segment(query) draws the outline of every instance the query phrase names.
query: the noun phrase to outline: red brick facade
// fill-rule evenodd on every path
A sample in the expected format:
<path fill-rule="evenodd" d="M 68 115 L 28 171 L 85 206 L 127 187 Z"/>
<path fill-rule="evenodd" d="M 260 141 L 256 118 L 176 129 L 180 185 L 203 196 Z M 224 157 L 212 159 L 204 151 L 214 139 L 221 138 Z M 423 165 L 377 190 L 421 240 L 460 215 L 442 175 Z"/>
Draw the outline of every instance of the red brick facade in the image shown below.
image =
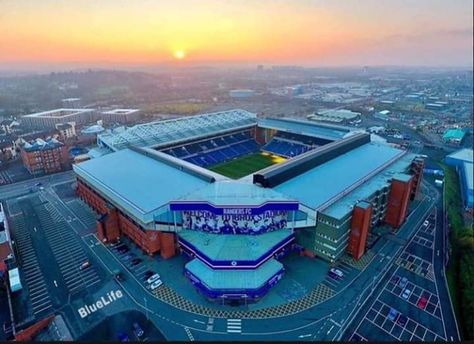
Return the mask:
<path fill-rule="evenodd" d="M 101 216 L 97 223 L 97 231 L 99 239 L 104 242 L 112 242 L 117 240 L 121 235 L 125 235 L 135 242 L 143 251 L 150 255 L 160 252 L 161 256 L 166 259 L 174 256 L 176 251 L 175 234 L 173 233 L 147 229 L 143 228 L 132 219 L 109 203 L 95 191 L 84 182 L 78 178 L 77 194 L 88 204 Z"/>
<path fill-rule="evenodd" d="M 66 146 L 61 146 L 43 150 L 26 151 L 23 147 L 21 150 L 21 157 L 24 165 L 28 170 L 31 174 L 38 173 L 46 173 L 44 174 L 59 172 L 63 170 L 68 166 L 69 162 L 68 150 Z"/>
<path fill-rule="evenodd" d="M 365 252 L 365 249 L 367 238 L 371 223 L 372 207 L 370 206 L 366 208 L 355 206 L 353 210 L 350 233 L 349 242 L 347 249 L 349 254 L 350 254 L 357 260 L 361 258 Z"/>
<path fill-rule="evenodd" d="M 411 171 L 413 175 L 412 187 L 410 195 L 410 200 L 414 200 L 418 194 L 423 174 L 424 164 L 424 159 L 414 159 L 411 166 Z"/>
<path fill-rule="evenodd" d="M 405 182 L 397 180 L 392 180 L 391 188 L 390 190 L 386 214 L 385 218 L 385 222 L 390 225 L 394 228 L 399 228 L 406 218 L 409 201 L 412 190 L 413 178 L 411 178 L 409 182 Z"/>

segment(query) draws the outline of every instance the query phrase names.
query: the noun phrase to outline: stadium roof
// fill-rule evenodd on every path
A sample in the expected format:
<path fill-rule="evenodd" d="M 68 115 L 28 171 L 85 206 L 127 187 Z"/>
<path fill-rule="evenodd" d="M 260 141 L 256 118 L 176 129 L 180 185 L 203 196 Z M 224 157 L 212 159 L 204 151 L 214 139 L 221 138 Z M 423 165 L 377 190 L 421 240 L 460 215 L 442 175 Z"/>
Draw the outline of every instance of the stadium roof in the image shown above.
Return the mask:
<path fill-rule="evenodd" d="M 125 209 L 143 223 L 147 223 L 153 220 L 153 211 L 157 210 L 171 200 L 181 197 L 187 193 L 205 186 L 209 183 L 197 176 L 182 170 L 177 166 L 172 166 L 130 149 L 126 149 L 119 152 L 115 152 L 104 156 L 77 164 L 73 166 L 75 172 L 93 186 L 119 206 Z"/>
<path fill-rule="evenodd" d="M 324 139 L 335 140 L 341 139 L 351 130 L 341 126 L 337 126 L 293 119 L 284 118 L 282 119 L 266 118 L 264 119 L 259 119 L 258 126 L 266 128 L 275 129 L 282 131 L 315 137 L 326 138 Z"/>
<path fill-rule="evenodd" d="M 142 147 L 158 147 L 201 137 L 207 136 L 211 134 L 217 134 L 251 126 L 256 124 L 256 115 L 247 111 L 239 109 L 231 110 L 204 114 L 142 124 L 136 125 L 129 128 L 122 127 L 114 129 L 108 130 L 98 136 L 98 145 L 106 146 L 115 151 L 123 149 L 130 145 Z"/>
<path fill-rule="evenodd" d="M 360 200 L 364 200 L 369 197 L 375 192 L 385 186 L 389 186 L 389 182 L 391 178 L 400 178 L 402 174 L 399 172 L 406 170 L 410 165 L 415 156 L 414 154 L 406 154 L 397 161 L 390 165 L 368 181 L 364 182 L 362 185 L 346 195 L 326 209 L 324 213 L 334 218 L 338 219 L 342 218 L 352 211 L 352 207 Z M 408 178 L 411 176 L 405 175 L 403 178 Z"/>
<path fill-rule="evenodd" d="M 449 129 L 444 133 L 443 138 L 445 140 L 457 140 L 461 141 L 464 137 L 465 135 L 465 131 L 461 129 Z"/>
<path fill-rule="evenodd" d="M 381 144 L 367 143 L 314 168 L 302 174 L 297 178 L 291 179 L 273 188 L 279 192 L 294 198 L 309 208 L 321 211 L 356 188 L 361 186 L 375 175 L 405 154 L 405 151 Z"/>
<path fill-rule="evenodd" d="M 256 269 L 250 270 L 239 270 L 235 269 L 231 270 L 214 270 L 198 259 L 194 259 L 185 265 L 185 268 L 200 279 L 209 289 L 216 290 L 226 289 L 231 290 L 237 290 L 256 289 L 260 287 L 281 270 L 283 269 L 283 264 L 272 258 L 264 263 Z"/>
<path fill-rule="evenodd" d="M 472 164 L 474 158 L 473 149 L 464 148 L 452 153 L 447 156 L 448 158 L 455 159 L 463 161 L 471 162 Z"/>
<path fill-rule="evenodd" d="M 206 201 L 215 205 L 249 205 L 260 205 L 266 202 L 273 201 L 288 201 L 292 199 L 272 189 L 260 187 L 255 184 L 230 180 L 224 180 L 209 184 L 205 187 L 188 194 L 180 199 L 189 200 L 193 200 Z"/>
<path fill-rule="evenodd" d="M 191 244 L 212 261 L 255 261 L 269 252 L 270 249 L 292 236 L 292 231 L 288 229 L 281 229 L 258 235 L 249 235 L 227 234 L 229 235 L 207 233 L 195 230 L 183 230 L 178 233 L 180 237 Z"/>

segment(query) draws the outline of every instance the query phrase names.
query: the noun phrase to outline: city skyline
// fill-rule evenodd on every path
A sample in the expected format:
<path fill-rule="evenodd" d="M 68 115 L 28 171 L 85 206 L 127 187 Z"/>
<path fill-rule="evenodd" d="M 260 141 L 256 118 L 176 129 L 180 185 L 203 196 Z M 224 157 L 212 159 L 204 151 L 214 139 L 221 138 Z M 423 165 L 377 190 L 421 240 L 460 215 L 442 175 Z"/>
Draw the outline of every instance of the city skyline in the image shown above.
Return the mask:
<path fill-rule="evenodd" d="M 354 66 L 358 65 L 447 66 L 472 67 L 472 3 L 465 1 L 450 3 L 443 1 L 366 1 L 360 4 L 355 1 L 335 2 L 319 1 L 274 1 L 265 3 L 250 1 L 199 1 L 191 0 L 161 3 L 150 1 L 102 1 L 98 3 L 91 1 L 67 2 L 47 1 L 37 2 L 20 0 L 0 2 L 0 66 L 11 69 L 65 67 L 97 67 L 171 64 L 181 66 L 190 66 L 202 64 L 294 64 L 306 66 Z"/>

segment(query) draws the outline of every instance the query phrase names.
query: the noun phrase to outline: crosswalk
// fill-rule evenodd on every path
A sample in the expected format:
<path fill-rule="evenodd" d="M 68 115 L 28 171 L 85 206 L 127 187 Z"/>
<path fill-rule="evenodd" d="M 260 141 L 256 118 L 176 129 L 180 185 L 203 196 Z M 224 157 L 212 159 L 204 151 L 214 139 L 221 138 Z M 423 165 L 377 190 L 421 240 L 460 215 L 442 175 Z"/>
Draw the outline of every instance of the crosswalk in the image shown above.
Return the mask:
<path fill-rule="evenodd" d="M 241 319 L 227 319 L 227 332 L 230 333 L 241 333 L 242 331 L 242 326 Z"/>

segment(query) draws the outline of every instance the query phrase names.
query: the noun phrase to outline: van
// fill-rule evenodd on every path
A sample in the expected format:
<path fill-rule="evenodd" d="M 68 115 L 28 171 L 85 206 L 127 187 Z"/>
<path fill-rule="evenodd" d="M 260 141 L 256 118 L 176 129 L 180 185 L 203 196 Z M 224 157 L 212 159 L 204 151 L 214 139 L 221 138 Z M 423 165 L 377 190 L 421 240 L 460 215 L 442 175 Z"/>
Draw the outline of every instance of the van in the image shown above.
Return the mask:
<path fill-rule="evenodd" d="M 150 288 L 152 289 L 150 290 L 154 290 L 161 286 L 163 284 L 161 280 L 158 279 L 158 280 L 151 284 Z"/>
<path fill-rule="evenodd" d="M 159 279 L 160 277 L 161 276 L 157 273 L 148 278 L 147 283 L 149 284 L 153 283 Z"/>

